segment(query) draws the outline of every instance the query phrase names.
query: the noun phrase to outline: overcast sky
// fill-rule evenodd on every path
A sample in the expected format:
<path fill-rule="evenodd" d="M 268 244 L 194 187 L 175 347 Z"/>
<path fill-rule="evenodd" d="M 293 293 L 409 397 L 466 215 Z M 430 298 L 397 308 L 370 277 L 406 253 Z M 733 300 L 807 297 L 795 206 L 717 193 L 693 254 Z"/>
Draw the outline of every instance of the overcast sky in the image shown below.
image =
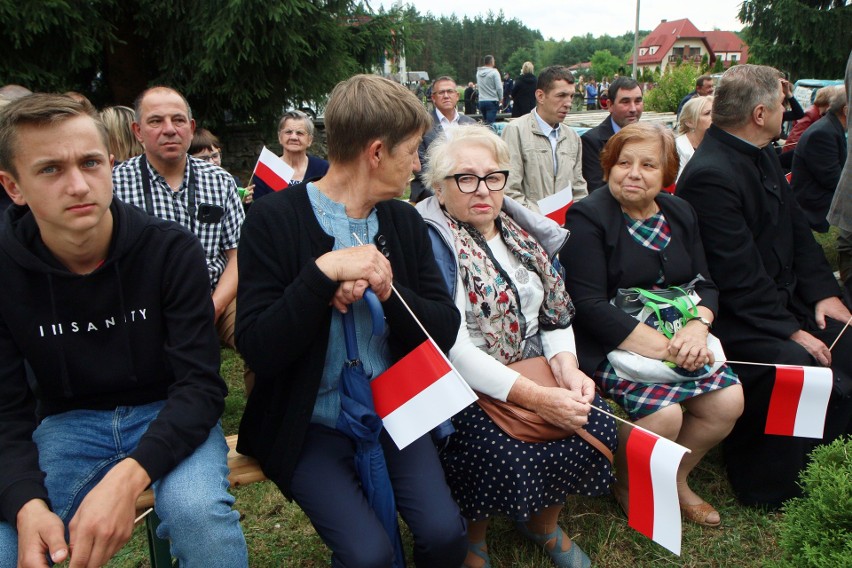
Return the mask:
<path fill-rule="evenodd" d="M 403 0 L 415 6 L 421 15 L 430 12 L 435 16 L 456 14 L 460 18 L 466 15 L 471 18 L 480 15 L 484 16 L 490 10 L 497 14 L 501 9 L 507 19 L 517 19 L 529 28 L 540 31 L 544 39 L 568 40 L 575 36 L 590 33 L 594 36 L 608 35 L 615 36 L 634 31 L 636 4 L 634 0 L 438 0 Z M 717 29 L 737 32 L 743 27 L 737 16 L 742 0 L 643 0 L 640 6 L 639 30 L 653 30 L 662 19 L 673 20 L 688 18 L 699 30 L 706 31 Z M 388 8 L 394 4 L 394 0 L 375 0 L 370 4 L 375 8 L 382 6 Z"/>

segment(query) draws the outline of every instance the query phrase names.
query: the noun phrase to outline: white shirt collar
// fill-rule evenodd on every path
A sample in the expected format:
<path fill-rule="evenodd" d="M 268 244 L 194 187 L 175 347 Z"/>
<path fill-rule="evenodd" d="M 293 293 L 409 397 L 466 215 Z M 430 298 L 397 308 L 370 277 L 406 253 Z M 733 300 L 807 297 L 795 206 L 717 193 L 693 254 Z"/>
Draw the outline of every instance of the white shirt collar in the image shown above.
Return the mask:
<path fill-rule="evenodd" d="M 457 125 L 459 121 L 459 114 L 457 110 L 454 110 L 453 120 L 449 120 L 436 108 L 434 111 L 438 119 L 440 125 L 445 129 L 449 126 L 453 125 Z"/>

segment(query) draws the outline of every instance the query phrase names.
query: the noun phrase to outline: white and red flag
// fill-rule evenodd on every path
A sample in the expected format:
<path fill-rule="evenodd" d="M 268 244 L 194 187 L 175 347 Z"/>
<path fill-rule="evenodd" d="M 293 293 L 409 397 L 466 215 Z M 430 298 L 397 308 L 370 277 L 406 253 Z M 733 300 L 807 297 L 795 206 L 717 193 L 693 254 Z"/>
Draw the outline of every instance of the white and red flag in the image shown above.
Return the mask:
<path fill-rule="evenodd" d="M 831 368 L 776 365 L 775 381 L 769 404 L 765 432 L 767 434 L 822 439 L 827 409 L 832 387 L 833 377 Z"/>
<path fill-rule="evenodd" d="M 676 473 L 682 458 L 687 449 L 667 439 L 638 428 L 634 428 L 630 431 L 626 448 L 628 465 L 629 501 L 628 525 L 677 555 L 681 553 L 681 517 L 676 482 Z"/>
<path fill-rule="evenodd" d="M 288 186 L 294 174 L 294 169 L 273 153 L 264 146 L 260 155 L 254 171 L 253 178 L 256 186 L 255 192 L 259 194 L 263 194 L 280 191 Z M 262 188 L 256 187 L 263 184 L 270 190 L 266 191 Z"/>
<path fill-rule="evenodd" d="M 475 401 L 476 395 L 452 366 L 431 338 L 427 338 L 424 342 L 371 382 L 375 409 L 391 437 L 399 448 L 403 448 Z"/>
<path fill-rule="evenodd" d="M 573 193 L 571 183 L 567 187 L 536 202 L 542 214 L 555 221 L 562 227 L 565 223 L 565 218 L 567 211 L 573 203 Z"/>

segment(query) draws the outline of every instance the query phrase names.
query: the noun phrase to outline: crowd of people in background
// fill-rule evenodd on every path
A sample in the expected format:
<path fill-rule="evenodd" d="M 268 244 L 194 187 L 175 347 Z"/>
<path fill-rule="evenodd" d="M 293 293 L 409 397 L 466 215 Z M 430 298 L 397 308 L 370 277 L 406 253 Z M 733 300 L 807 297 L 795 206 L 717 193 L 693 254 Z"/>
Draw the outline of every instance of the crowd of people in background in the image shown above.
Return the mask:
<path fill-rule="evenodd" d="M 677 497 L 686 521 L 718 528 L 724 517 L 690 486 L 690 474 L 710 449 L 721 444 L 729 481 L 741 504 L 775 509 L 802 492 L 796 482 L 814 446 L 852 433 L 852 334 L 846 333 L 852 278 L 852 168 L 847 139 L 852 78 L 851 53 L 844 85 L 823 88 L 806 112 L 792 96 L 790 83 L 773 67 L 737 64 L 717 82 L 703 75 L 680 103 L 677 132 L 644 118 L 644 86 L 628 76 L 578 77 L 563 65 L 501 73 L 489 54 L 466 87 L 446 75 L 412 89 L 378 76 L 357 74 L 334 87 L 324 112 L 327 160 L 314 155 L 315 123 L 301 111 L 285 111 L 277 125 L 280 159 L 294 172 L 280 191 L 223 170 L 223 143 L 197 123 L 185 95 L 168 86 L 151 86 L 130 105 L 96 109 L 79 93 L 34 94 L 19 86 L 0 87 L 0 270 L 11 293 L 0 300 L 0 488 L 0 567 L 86 558 L 87 565 L 102 566 L 130 539 L 136 497 L 152 485 L 164 536 L 182 566 L 247 566 L 248 551 L 227 485 L 227 448 L 219 421 L 227 389 L 219 372 L 219 346 L 235 348 L 246 362 L 246 394 L 237 450 L 258 460 L 266 476 L 305 512 L 338 566 L 398 566 L 403 553 L 396 513 L 411 530 L 415 565 L 447 568 L 491 566 L 487 532 L 494 517 L 506 517 L 559 568 L 589 567 L 593 556 L 567 535 L 561 515 L 567 495 L 612 495 L 627 515 L 630 503 L 625 448 L 631 427 L 592 409 L 613 402 L 636 424 L 690 449 L 677 471 Z M 368 434 L 350 428 L 352 366 L 369 381 L 424 341 L 426 331 L 480 399 L 454 416 L 447 428 L 398 449 L 369 401 L 355 405 L 377 428 Z M 833 381 L 823 440 L 769 435 L 763 432 L 773 384 L 772 364 L 830 367 Z M 517 408 L 538 420 L 548 437 L 524 438 L 496 417 L 487 401 Z M 827 231 L 837 225 L 841 287 L 812 231 Z M 607 111 L 601 123 L 580 135 L 563 121 L 578 108 Z M 671 298 L 681 315 L 646 314 L 635 290 Z M 561 195 L 571 206 L 558 222 L 544 215 L 544 201 Z M 369 451 L 378 462 L 380 483 L 367 482 L 358 464 Z M 797 118 L 785 145 L 778 144 L 783 122 Z M 495 129 L 501 111 L 513 119 Z"/>

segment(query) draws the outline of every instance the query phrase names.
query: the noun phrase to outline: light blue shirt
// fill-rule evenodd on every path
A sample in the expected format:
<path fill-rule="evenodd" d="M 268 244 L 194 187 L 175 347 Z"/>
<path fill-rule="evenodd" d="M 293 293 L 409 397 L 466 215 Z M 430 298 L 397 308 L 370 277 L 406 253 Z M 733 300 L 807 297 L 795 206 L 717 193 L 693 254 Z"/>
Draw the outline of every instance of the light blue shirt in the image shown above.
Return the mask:
<path fill-rule="evenodd" d="M 308 194 L 314 213 L 324 231 L 335 239 L 333 250 L 339 250 L 359 245 L 352 233 L 357 235 L 361 242 L 368 245 L 378 233 L 379 228 L 376 210 L 372 210 L 366 219 L 353 219 L 346 215 L 345 206 L 330 199 L 321 192 L 312 182 L 307 185 Z M 339 380 L 346 357 L 342 314 L 332 307 L 328 346 L 319 390 L 312 414 L 311 422 L 335 428 L 340 410 Z M 359 354 L 366 376 L 372 380 L 390 367 L 391 358 L 387 342 L 388 330 L 381 336 L 373 336 L 370 312 L 365 302 L 361 300 L 350 306 L 354 311 Z"/>
<path fill-rule="evenodd" d="M 555 177 L 558 171 L 558 164 L 556 156 L 556 151 L 559 138 L 561 124 L 557 124 L 556 127 L 552 127 L 541 118 L 535 109 L 533 108 L 532 113 L 537 121 L 543 133 L 548 139 L 551 145 L 552 151 L 553 172 Z"/>

